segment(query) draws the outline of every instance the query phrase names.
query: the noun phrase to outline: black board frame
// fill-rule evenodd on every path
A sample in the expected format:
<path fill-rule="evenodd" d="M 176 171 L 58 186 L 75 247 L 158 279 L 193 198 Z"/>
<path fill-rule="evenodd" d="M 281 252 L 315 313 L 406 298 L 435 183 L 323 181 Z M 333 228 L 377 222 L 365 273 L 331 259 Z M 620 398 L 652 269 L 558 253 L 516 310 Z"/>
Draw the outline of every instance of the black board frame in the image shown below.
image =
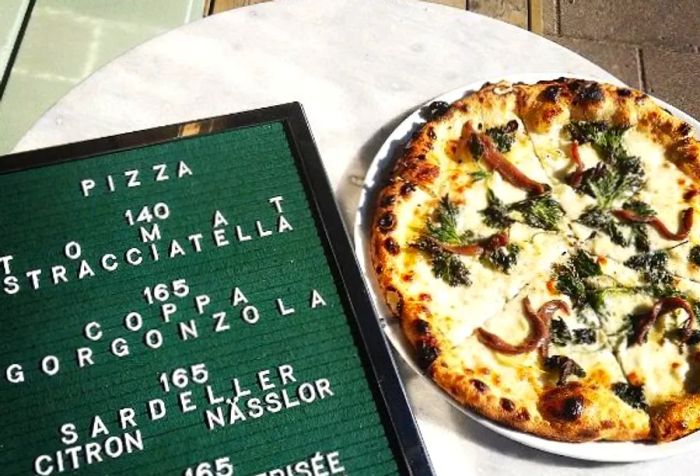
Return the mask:
<path fill-rule="evenodd" d="M 434 474 L 392 356 L 373 308 L 346 229 L 335 201 L 333 193 L 301 104 L 293 102 L 269 107 L 180 123 L 63 145 L 0 156 L 0 175 L 96 157 L 114 152 L 144 147 L 268 123 L 282 123 L 316 221 L 331 268 L 340 286 L 339 290 L 358 351 L 388 439 L 397 464 L 402 474 L 414 476 L 430 476 Z"/>

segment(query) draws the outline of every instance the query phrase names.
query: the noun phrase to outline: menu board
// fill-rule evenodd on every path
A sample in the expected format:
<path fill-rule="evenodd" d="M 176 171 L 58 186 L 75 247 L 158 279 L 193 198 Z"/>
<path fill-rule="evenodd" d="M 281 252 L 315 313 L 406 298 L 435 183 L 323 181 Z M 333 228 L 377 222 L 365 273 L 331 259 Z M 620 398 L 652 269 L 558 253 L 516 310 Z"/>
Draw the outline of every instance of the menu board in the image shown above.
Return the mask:
<path fill-rule="evenodd" d="M 0 410 L 2 425 L 0 464 L 3 475 L 105 474 L 211 476 L 251 475 L 430 474 L 430 468 L 390 357 L 370 305 L 346 235 L 300 107 L 297 103 L 0 158 L 0 367 Z"/>

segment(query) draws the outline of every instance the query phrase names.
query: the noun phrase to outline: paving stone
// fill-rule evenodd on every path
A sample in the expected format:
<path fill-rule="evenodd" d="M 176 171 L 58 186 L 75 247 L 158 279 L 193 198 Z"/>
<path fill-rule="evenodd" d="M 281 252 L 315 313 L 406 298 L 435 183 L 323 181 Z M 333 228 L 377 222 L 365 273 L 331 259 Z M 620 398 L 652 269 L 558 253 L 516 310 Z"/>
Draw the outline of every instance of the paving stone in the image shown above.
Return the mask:
<path fill-rule="evenodd" d="M 564 36 L 602 40 L 612 40 L 624 42 L 650 44 L 683 51 L 692 50 L 693 46 L 700 45 L 700 15 L 698 11 L 699 4 L 697 0 L 560 0 L 560 34 Z"/>
<path fill-rule="evenodd" d="M 424 0 L 433 3 L 449 6 L 450 6 L 461 9 L 463 10 L 467 8 L 467 0 Z"/>
<path fill-rule="evenodd" d="M 629 85 L 636 88 L 641 88 L 639 73 L 636 47 L 632 46 L 607 42 L 558 37 L 546 36 L 551 40 L 556 42 L 578 53 L 607 70 L 612 74 Z"/>
<path fill-rule="evenodd" d="M 642 50 L 642 61 L 644 68 L 647 91 L 651 94 L 660 98 L 681 109 L 696 118 L 700 118 L 700 91 L 697 86 L 697 78 L 700 71 L 700 53 L 684 53 L 674 52 L 658 48 L 649 47 Z"/>
<path fill-rule="evenodd" d="M 541 7 L 541 12 L 538 13 L 541 14 L 543 30 L 541 33 L 548 35 L 559 35 L 558 16 L 558 5 L 557 7 L 558 0 L 539 0 Z M 530 3 L 534 5 L 535 1 Z"/>
<path fill-rule="evenodd" d="M 525 29 L 528 29 L 528 0 L 468 0 L 468 10 L 507 22 Z"/>

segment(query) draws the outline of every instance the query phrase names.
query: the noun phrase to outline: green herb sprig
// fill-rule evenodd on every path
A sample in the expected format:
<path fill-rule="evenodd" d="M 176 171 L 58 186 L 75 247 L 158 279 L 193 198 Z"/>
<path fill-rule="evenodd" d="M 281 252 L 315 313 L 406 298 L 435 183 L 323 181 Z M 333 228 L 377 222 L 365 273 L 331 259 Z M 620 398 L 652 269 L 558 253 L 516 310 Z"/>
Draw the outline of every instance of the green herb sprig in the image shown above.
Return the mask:
<path fill-rule="evenodd" d="M 473 283 L 470 278 L 470 271 L 462 261 L 452 253 L 446 251 L 433 239 L 429 237 L 422 237 L 415 242 L 411 246 L 427 254 L 430 258 L 432 271 L 435 277 L 441 279 L 449 285 L 454 287 L 462 285 L 469 286 Z"/>
<path fill-rule="evenodd" d="M 581 308 L 588 304 L 589 295 L 591 291 L 584 280 L 587 278 L 597 276 L 602 274 L 602 270 L 599 264 L 585 251 L 580 250 L 564 264 L 556 266 L 554 271 L 557 290 L 566 295 L 571 299 L 574 308 Z"/>
<path fill-rule="evenodd" d="M 602 232 L 610 237 L 611 241 L 617 245 L 624 246 L 634 245 L 635 249 L 641 252 L 646 252 L 650 250 L 650 245 L 647 227 L 645 223 L 629 223 L 620 221 L 615 218 L 608 212 L 596 206 L 592 206 L 585 209 L 583 213 L 576 221 L 586 226 Z M 623 203 L 622 209 L 630 210 L 641 216 L 653 216 L 657 213 L 646 203 L 638 200 L 634 200 Z"/>
<path fill-rule="evenodd" d="M 700 245 L 695 245 L 690 249 L 689 254 L 689 261 L 693 264 L 697 266 L 700 266 Z"/>
<path fill-rule="evenodd" d="M 620 228 L 609 214 L 608 210 L 621 201 L 631 199 L 644 184 L 645 174 L 639 157 L 628 154 L 623 145 L 623 136 L 627 128 L 614 126 L 598 121 L 574 121 L 565 127 L 571 138 L 580 144 L 590 143 L 599 151 L 602 161 L 583 173 L 578 190 L 595 198 L 597 203 L 596 207 L 589 207 L 577 221 L 604 232 L 610 236 L 612 241 L 622 246 L 627 246 L 633 242 L 638 250 L 648 249 L 648 239 L 644 225 L 630 226 L 631 239 L 626 238 Z"/>
<path fill-rule="evenodd" d="M 509 216 L 510 209 L 497 197 L 493 191 L 489 188 L 487 191 L 487 207 L 479 212 L 482 216 L 485 224 L 492 228 L 503 229 L 508 227 L 516 221 Z"/>
<path fill-rule="evenodd" d="M 512 120 L 502 126 L 490 128 L 485 131 L 486 133 L 492 140 L 500 152 L 505 153 L 510 151 L 515 140 L 515 133 L 518 128 L 518 124 L 516 120 Z"/>
<path fill-rule="evenodd" d="M 529 226 L 546 230 L 556 230 L 559 222 L 564 217 L 564 212 L 560 204 L 549 195 L 539 195 L 511 204 L 508 209 L 520 212 L 525 223 Z"/>
<path fill-rule="evenodd" d="M 532 227 L 548 230 L 556 230 L 558 225 L 564 214 L 561 205 L 548 194 L 530 197 L 523 200 L 505 205 L 490 188 L 487 192 L 487 207 L 480 211 L 485 223 L 492 228 L 501 229 L 506 228 L 517 221 L 521 221 Z M 519 220 L 514 217 L 513 212 L 518 216 Z"/>
<path fill-rule="evenodd" d="M 493 251 L 485 254 L 481 259 L 490 266 L 507 274 L 513 266 L 517 264 L 518 259 L 521 248 L 517 243 L 511 243 L 504 247 L 500 247 Z"/>
<path fill-rule="evenodd" d="M 434 218 L 429 219 L 426 224 L 427 235 L 441 243 L 452 245 L 460 245 L 467 244 L 473 237 L 473 233 L 468 230 L 460 233 L 457 228 L 458 207 L 449 199 L 448 195 L 444 195 L 441 199 L 437 208 L 434 214 Z"/>

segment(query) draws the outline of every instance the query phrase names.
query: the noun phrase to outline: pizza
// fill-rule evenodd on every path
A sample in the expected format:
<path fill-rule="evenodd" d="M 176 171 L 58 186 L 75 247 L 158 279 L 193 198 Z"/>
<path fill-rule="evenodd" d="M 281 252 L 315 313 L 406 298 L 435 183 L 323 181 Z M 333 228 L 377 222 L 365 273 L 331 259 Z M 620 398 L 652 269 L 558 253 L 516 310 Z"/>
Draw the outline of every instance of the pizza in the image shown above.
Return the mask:
<path fill-rule="evenodd" d="M 673 441 L 700 428 L 700 230 L 696 215 L 700 207 L 700 146 L 690 126 L 637 90 L 585 80 L 562 78 L 533 84 L 491 83 L 453 103 L 435 102 L 423 109 L 427 119 L 401 152 L 377 201 L 371 228 L 370 252 L 381 294 L 400 324 L 420 366 L 442 389 L 461 404 L 501 424 L 547 438 L 569 442 L 646 440 L 657 442 Z"/>

